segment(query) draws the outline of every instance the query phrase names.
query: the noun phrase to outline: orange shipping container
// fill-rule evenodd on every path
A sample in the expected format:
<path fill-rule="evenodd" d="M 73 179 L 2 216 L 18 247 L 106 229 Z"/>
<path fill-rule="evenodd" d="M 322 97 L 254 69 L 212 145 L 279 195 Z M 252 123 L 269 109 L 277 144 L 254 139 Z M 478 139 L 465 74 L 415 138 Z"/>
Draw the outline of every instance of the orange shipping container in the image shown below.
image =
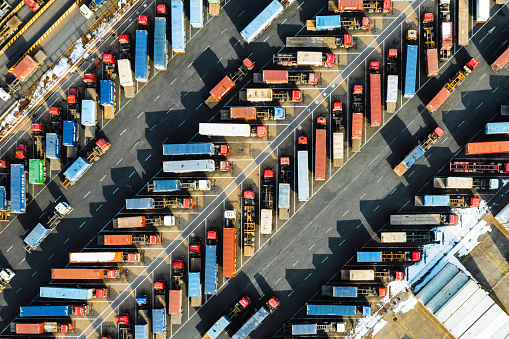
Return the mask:
<path fill-rule="evenodd" d="M 363 0 L 338 0 L 338 10 L 341 11 L 362 11 L 363 9 Z"/>
<path fill-rule="evenodd" d="M 12 73 L 15 77 L 21 81 L 23 81 L 38 67 L 38 63 L 33 59 L 29 56 L 27 56 L 13 69 Z"/>
<path fill-rule="evenodd" d="M 209 92 L 213 98 L 214 98 L 218 101 L 222 99 L 224 95 L 226 95 L 235 85 L 235 83 L 227 76 L 226 76 Z"/>
<path fill-rule="evenodd" d="M 44 323 L 29 323 L 31 324 L 25 323 L 26 324 L 21 323 L 17 323 L 16 326 L 16 334 L 40 334 L 44 333 Z"/>
<path fill-rule="evenodd" d="M 102 242 L 99 240 L 100 245 L 111 246 L 128 245 L 132 245 L 132 235 L 126 234 L 114 234 L 109 235 L 100 235 L 97 237 L 103 237 Z"/>
<path fill-rule="evenodd" d="M 181 290 L 169 290 L 168 315 L 169 314 L 181 315 L 181 305 L 182 299 Z"/>
<path fill-rule="evenodd" d="M 438 75 L 439 68 L 438 61 L 438 53 L 437 49 L 430 49 L 426 50 L 427 73 L 427 77 L 434 77 Z"/>
<path fill-rule="evenodd" d="M 146 223 L 145 222 L 145 216 L 134 216 L 132 217 L 122 217 L 118 218 L 113 221 L 113 228 L 130 228 L 141 227 L 145 227 Z"/>
<path fill-rule="evenodd" d="M 315 180 L 325 180 L 326 164 L 326 129 L 316 129 L 315 152 Z"/>
<path fill-rule="evenodd" d="M 382 118 L 381 115 L 381 81 L 380 74 L 370 74 L 370 126 L 380 126 Z"/>
<path fill-rule="evenodd" d="M 236 267 L 236 228 L 223 228 L 223 277 L 235 277 Z"/>
<path fill-rule="evenodd" d="M 352 120 L 352 139 L 357 140 L 361 140 L 362 138 L 362 130 L 363 114 L 361 113 L 353 113 Z"/>
<path fill-rule="evenodd" d="M 433 113 L 437 111 L 444 102 L 448 99 L 451 94 L 448 89 L 444 87 L 439 92 L 428 104 L 426 107 L 430 113 Z"/>
<path fill-rule="evenodd" d="M 467 143 L 466 148 L 466 155 L 475 154 L 484 154 L 505 153 L 509 153 L 509 141 L 493 141 L 491 142 L 481 142 Z"/>
<path fill-rule="evenodd" d="M 256 114 L 257 116 L 256 108 L 254 107 L 231 107 L 230 110 L 230 119 L 235 119 L 256 120 Z"/>
<path fill-rule="evenodd" d="M 92 280 L 97 279 L 95 280 L 100 280 L 104 279 L 104 269 L 71 269 L 73 268 L 67 269 L 60 269 L 52 269 L 52 279 L 66 279 L 71 280 L 75 279 Z"/>
<path fill-rule="evenodd" d="M 289 75 L 288 76 L 288 71 L 284 70 L 264 70 L 263 73 L 263 82 L 269 84 L 287 84 Z"/>

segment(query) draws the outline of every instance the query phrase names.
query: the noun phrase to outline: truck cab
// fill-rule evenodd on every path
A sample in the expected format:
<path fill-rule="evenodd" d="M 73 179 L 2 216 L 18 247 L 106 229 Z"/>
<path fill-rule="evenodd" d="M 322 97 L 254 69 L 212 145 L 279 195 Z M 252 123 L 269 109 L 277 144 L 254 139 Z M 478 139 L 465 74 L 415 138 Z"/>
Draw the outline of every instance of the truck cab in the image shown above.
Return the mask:
<path fill-rule="evenodd" d="M 182 260 L 174 260 L 172 266 L 173 274 L 171 274 L 175 277 L 179 277 L 182 278 L 184 273 L 184 261 Z"/>
<path fill-rule="evenodd" d="M 26 160 L 27 158 L 27 146 L 24 144 L 19 144 L 16 149 L 15 155 L 15 159 L 20 160 Z"/>
<path fill-rule="evenodd" d="M 218 233 L 217 229 L 212 229 L 208 231 L 207 232 L 207 245 L 217 245 L 218 243 Z"/>
<path fill-rule="evenodd" d="M 25 4 L 30 8 L 32 12 L 36 12 L 40 7 L 40 6 L 44 4 L 44 1 L 42 0 L 24 0 Z"/>
<path fill-rule="evenodd" d="M 1 286 L 5 286 L 6 285 L 13 279 L 15 275 L 14 271 L 9 268 L 3 268 L 0 272 L 0 291 L 2 290 Z"/>
<path fill-rule="evenodd" d="M 120 271 L 119 269 L 107 269 L 106 273 L 106 277 L 109 279 L 120 279 L 121 276 Z"/>
<path fill-rule="evenodd" d="M 123 35 L 119 35 L 118 40 L 120 45 L 120 49 L 119 60 L 128 59 L 130 60 L 131 57 L 130 52 L 130 36 L 126 34 L 121 34 Z"/>
<path fill-rule="evenodd" d="M 107 78 L 113 80 L 115 77 L 115 72 L 116 68 L 115 65 L 116 59 L 114 54 L 103 54 L 103 59 L 102 57 L 103 63 L 103 69 L 107 76 Z"/>

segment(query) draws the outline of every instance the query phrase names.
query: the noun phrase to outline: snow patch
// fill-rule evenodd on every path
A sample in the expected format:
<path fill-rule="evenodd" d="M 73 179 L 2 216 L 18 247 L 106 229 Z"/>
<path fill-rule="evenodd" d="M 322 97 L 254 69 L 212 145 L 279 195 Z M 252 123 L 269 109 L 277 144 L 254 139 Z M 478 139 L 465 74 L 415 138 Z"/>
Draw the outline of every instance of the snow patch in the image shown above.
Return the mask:
<path fill-rule="evenodd" d="M 418 301 L 419 300 L 412 295 L 409 295 L 407 299 L 398 303 L 396 306 L 392 311 L 396 313 L 400 312 L 404 314 L 412 310 L 416 305 Z"/>

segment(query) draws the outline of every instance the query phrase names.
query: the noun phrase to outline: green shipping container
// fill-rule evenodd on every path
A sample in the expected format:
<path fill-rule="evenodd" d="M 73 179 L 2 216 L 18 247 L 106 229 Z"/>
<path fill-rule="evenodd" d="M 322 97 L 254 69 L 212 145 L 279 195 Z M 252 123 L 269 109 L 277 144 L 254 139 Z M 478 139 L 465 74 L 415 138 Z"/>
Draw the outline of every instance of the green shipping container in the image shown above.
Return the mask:
<path fill-rule="evenodd" d="M 29 183 L 32 184 L 43 184 L 44 182 L 44 161 L 41 159 L 30 159 L 29 162 Z"/>
<path fill-rule="evenodd" d="M 220 3 L 220 0 L 208 0 L 209 3 Z"/>

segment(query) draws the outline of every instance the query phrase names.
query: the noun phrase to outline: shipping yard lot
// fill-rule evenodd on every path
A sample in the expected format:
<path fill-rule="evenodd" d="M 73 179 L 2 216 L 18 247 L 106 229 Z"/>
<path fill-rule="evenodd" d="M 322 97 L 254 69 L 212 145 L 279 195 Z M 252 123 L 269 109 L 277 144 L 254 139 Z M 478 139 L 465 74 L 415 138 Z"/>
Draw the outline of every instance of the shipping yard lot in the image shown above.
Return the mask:
<path fill-rule="evenodd" d="M 248 295 L 257 309 L 273 294 L 281 301 L 280 309 L 252 334 L 257 337 L 270 337 L 340 268 L 386 223 L 388 215 L 404 207 L 409 211 L 415 210 L 408 202 L 456 153 L 488 121 L 499 112 L 499 105 L 508 99 L 497 95 L 508 91 L 503 76 L 507 71 L 492 76 L 488 66 L 499 51 L 496 44 L 483 45 L 481 39 L 487 34 L 493 34 L 493 40 L 501 42 L 503 15 L 497 15 L 474 38 L 468 48 L 459 50 L 450 69 L 444 68 L 445 74 L 428 82 L 421 64 L 419 84 L 426 84 L 413 100 L 400 100 L 398 115 L 383 114 L 382 128 L 373 128 L 365 120 L 361 154 L 354 154 L 345 142 L 346 165 L 340 171 L 327 162 L 325 182 L 311 181 L 313 199 L 307 203 L 299 202 L 292 190 L 290 211 L 293 218 L 286 224 L 274 218 L 273 236 L 257 235 L 255 245 L 257 251 L 254 257 L 243 256 L 237 241 L 237 277 L 228 281 L 219 269 L 220 294 L 204 298 L 205 305 L 197 311 L 184 299 L 182 326 L 168 326 L 169 336 L 180 338 L 198 338 L 217 320 L 218 316 L 243 295 Z M 196 135 L 198 122 L 216 118 L 202 103 L 213 85 L 248 56 L 256 62 L 255 73 L 281 48 L 283 38 L 298 33 L 303 21 L 319 11 L 322 4 L 307 2 L 292 6 L 254 43 L 241 49 L 238 32 L 245 25 L 243 15 L 259 13 L 265 4 L 244 4 L 229 2 L 219 18 L 209 22 L 203 32 L 192 31 L 187 54 L 171 60 L 168 72 L 159 74 L 146 85 L 138 87 L 136 98 L 126 102 L 118 86 L 117 116 L 113 122 L 100 121 L 99 125 L 112 144 L 112 149 L 74 186 L 65 191 L 58 183 L 58 176 L 45 188 L 29 188 L 28 193 L 34 198 L 27 212 L 2 229 L 0 262 L 13 268 L 18 275 L 2 296 L 1 319 L 6 326 L 18 313 L 17 306 L 28 304 L 49 280 L 49 268 L 66 266 L 68 252 L 80 250 L 86 244 L 86 250 L 98 250 L 95 233 L 114 234 L 109 221 L 124 205 L 124 198 L 156 196 L 142 188 L 151 178 L 169 178 L 161 172 L 161 144 L 211 140 Z M 330 153 L 330 111 L 332 102 L 339 98 L 347 108 L 351 106 L 351 89 L 357 84 L 367 85 L 367 64 L 372 59 L 379 59 L 383 65 L 389 46 L 401 49 L 404 33 L 422 15 L 409 10 L 427 2 L 395 2 L 394 23 L 388 18 L 376 20 L 376 29 L 355 35 L 359 42 L 358 50 L 340 55 L 340 76 L 337 69 L 320 69 L 324 81 L 318 88 L 302 87 L 305 101 L 297 105 L 282 104 L 288 116 L 284 123 L 268 123 L 268 137 L 249 140 L 249 151 L 230 156 L 231 172 L 208 175 L 213 184 L 212 191 L 190 194 L 196 203 L 192 211 L 177 211 L 177 227 L 156 227 L 163 236 L 162 246 L 140 247 L 146 257 L 143 264 L 125 267 L 129 273 L 119 281 L 105 283 L 111 290 L 109 302 L 93 302 L 94 314 L 85 318 L 75 317 L 78 331 L 88 337 L 107 333 L 116 334 L 116 314 L 128 311 L 134 316 L 134 296 L 144 292 L 151 293 L 153 280 L 162 273 L 169 276 L 171 257 L 184 256 L 188 268 L 188 246 L 190 237 L 197 236 L 204 240 L 206 230 L 217 228 L 221 233 L 224 208 L 230 206 L 237 210 L 237 225 L 240 224 L 241 192 L 252 185 L 258 200 L 261 172 L 267 167 L 277 168 L 277 160 L 283 154 L 291 155 L 295 174 L 296 138 L 302 135 L 308 136 L 312 160 L 315 123 L 319 115 L 327 115 L 328 147 Z M 30 255 L 23 252 L 21 239 L 54 201 L 67 200 L 75 209 L 36 252 Z M 423 106 L 434 95 L 441 84 L 468 60 L 470 56 L 482 61 L 477 70 L 460 89 L 442 108 L 447 113 L 430 116 Z M 417 165 L 405 175 L 403 182 L 394 175 L 392 169 L 416 142 L 424 137 L 437 124 L 446 130 L 446 135 L 426 157 L 427 166 Z M 1 150 L 12 151 L 12 145 L 27 137 L 21 130 Z M 213 138 L 213 142 L 227 142 L 233 147 L 246 141 L 241 139 Z M 235 89 L 225 102 L 227 107 L 240 105 Z M 228 329 L 231 336 L 248 317 L 249 311 Z M 49 99 L 50 105 L 61 103 L 60 93 Z M 348 140 L 351 134 L 350 114 L 345 123 Z M 221 32 L 221 39 L 211 40 L 209 34 Z M 146 13 L 153 16 L 154 6 L 147 6 Z M 118 216 L 140 214 L 125 210 Z M 104 44 L 117 46 L 110 37 Z M 79 77 L 76 73 L 63 88 Z M 2 335 L 11 336 L 7 329 Z"/>

